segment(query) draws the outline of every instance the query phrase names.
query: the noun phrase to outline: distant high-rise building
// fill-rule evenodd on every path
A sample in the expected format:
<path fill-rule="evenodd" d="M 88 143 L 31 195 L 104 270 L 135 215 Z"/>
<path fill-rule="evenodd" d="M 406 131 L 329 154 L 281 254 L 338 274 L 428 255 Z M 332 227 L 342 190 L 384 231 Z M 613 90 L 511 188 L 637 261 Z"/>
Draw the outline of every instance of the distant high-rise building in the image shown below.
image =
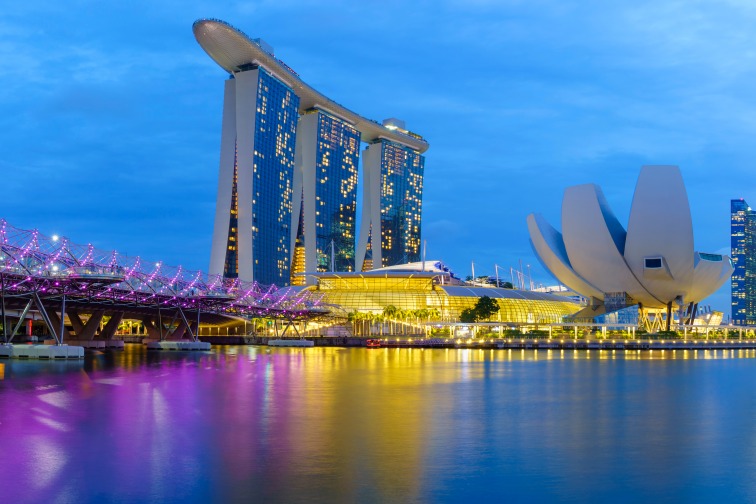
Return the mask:
<path fill-rule="evenodd" d="M 295 193 L 302 189 L 303 194 L 301 209 L 295 200 L 294 215 L 302 214 L 304 224 L 305 270 L 309 272 L 341 271 L 346 272 L 355 270 L 355 242 L 357 190 L 360 138 L 360 132 L 346 121 L 321 110 L 313 109 L 303 113 L 299 119 L 296 150 L 297 170 L 295 176 Z M 292 241 L 296 240 L 296 236 L 292 236 Z"/>
<path fill-rule="evenodd" d="M 362 218 L 357 257 L 360 270 L 365 259 L 369 240 L 372 244 L 372 265 L 376 268 L 420 261 L 422 202 L 424 158 L 418 151 L 406 145 L 381 138 L 368 146 L 363 155 L 364 180 Z"/>
<path fill-rule="evenodd" d="M 196 39 L 209 56 L 231 75 L 225 86 L 218 193 L 209 273 L 247 281 L 283 285 L 306 278 L 301 273 L 321 271 L 355 271 L 363 268 L 367 238 L 362 239 L 362 234 L 373 228 L 381 237 L 372 237 L 376 266 L 416 260 L 419 252 L 422 193 L 423 156 L 429 145 L 421 136 L 406 130 L 403 121 L 390 119 L 381 124 L 358 115 L 310 87 L 287 65 L 275 57 L 273 48 L 261 39 L 252 39 L 221 20 L 197 20 L 192 26 Z M 363 209 L 363 214 L 369 213 L 368 226 L 361 231 L 362 250 L 356 257 L 355 251 L 357 174 L 361 141 L 371 144 L 366 151 L 375 159 L 364 166 L 366 180 L 375 179 L 369 190 L 377 199 L 373 206 Z"/>
<path fill-rule="evenodd" d="M 732 199 L 731 204 L 731 255 L 733 262 L 734 271 L 731 278 L 732 314 L 732 322 L 737 325 L 756 325 L 756 214 L 743 199 Z"/>

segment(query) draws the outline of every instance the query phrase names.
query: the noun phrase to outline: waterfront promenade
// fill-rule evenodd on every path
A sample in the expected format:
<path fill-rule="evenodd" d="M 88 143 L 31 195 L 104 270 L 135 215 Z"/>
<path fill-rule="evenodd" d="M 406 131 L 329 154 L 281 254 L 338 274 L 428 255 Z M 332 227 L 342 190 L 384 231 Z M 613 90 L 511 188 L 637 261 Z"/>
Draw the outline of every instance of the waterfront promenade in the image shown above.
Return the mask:
<path fill-rule="evenodd" d="M 756 339 L 724 338 L 672 339 L 646 338 L 642 339 L 602 338 L 579 339 L 563 338 L 473 338 L 456 339 L 452 338 L 395 337 L 377 338 L 351 337 L 316 337 L 308 339 L 314 342 L 314 346 L 333 347 L 367 347 L 368 340 L 378 342 L 383 348 L 458 348 L 505 349 L 597 350 L 715 350 L 756 349 Z M 278 337 L 254 336 L 213 336 L 211 337 L 199 337 L 201 341 L 209 342 L 213 345 L 259 345 L 266 346 L 271 339 L 283 339 Z"/>

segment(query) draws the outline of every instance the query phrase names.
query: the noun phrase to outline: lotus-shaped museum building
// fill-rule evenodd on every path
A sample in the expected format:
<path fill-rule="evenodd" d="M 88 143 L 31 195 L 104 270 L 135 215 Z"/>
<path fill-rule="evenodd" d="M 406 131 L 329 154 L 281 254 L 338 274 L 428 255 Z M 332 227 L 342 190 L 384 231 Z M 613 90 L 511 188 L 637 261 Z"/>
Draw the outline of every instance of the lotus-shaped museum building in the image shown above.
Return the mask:
<path fill-rule="evenodd" d="M 594 306 L 604 304 L 606 311 L 637 304 L 642 308 L 693 309 L 697 303 L 716 291 L 732 275 L 732 261 L 726 256 L 695 251 L 692 221 L 688 199 L 680 170 L 675 166 L 644 166 L 641 171 L 634 193 L 627 231 L 612 212 L 600 188 L 593 183 L 566 188 L 563 198 L 561 232 L 554 228 L 539 214 L 529 214 L 527 221 L 532 246 L 541 263 L 564 285 L 591 300 Z"/>

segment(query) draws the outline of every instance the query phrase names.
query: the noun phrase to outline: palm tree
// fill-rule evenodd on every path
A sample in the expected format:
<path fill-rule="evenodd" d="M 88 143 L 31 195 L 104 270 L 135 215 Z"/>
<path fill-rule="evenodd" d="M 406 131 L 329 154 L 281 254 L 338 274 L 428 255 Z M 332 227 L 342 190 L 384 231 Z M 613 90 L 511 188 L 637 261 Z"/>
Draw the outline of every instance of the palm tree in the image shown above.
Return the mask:
<path fill-rule="evenodd" d="M 406 335 L 407 329 L 406 325 L 406 321 L 409 317 L 411 312 L 410 310 L 400 310 L 402 309 L 398 310 L 398 317 L 401 319 L 402 323 L 402 332 L 405 336 Z"/>
<path fill-rule="evenodd" d="M 422 319 L 427 319 L 429 311 L 428 309 L 418 309 L 420 310 L 416 310 L 416 315 L 418 326 L 419 324 L 419 320 Z M 423 333 L 427 332 L 427 326 L 426 326 L 421 329 L 423 329 Z"/>
<path fill-rule="evenodd" d="M 420 319 L 427 319 L 428 317 L 428 309 L 426 308 L 422 308 L 418 310 L 415 310 L 415 317 L 417 317 L 417 322 L 419 326 L 420 323 Z M 423 336 L 427 336 L 428 331 L 428 327 L 427 325 L 423 327 L 422 326 Z"/>
<path fill-rule="evenodd" d="M 363 336 L 370 336 L 372 328 L 372 324 L 374 317 L 372 312 L 365 312 L 360 314 L 361 316 L 363 332 Z"/>
<path fill-rule="evenodd" d="M 372 332 L 373 326 L 376 316 L 373 312 L 368 312 L 364 314 L 364 319 L 367 324 L 367 329 L 366 334 L 368 337 L 372 336 Z"/>
<path fill-rule="evenodd" d="M 389 319 L 390 325 L 391 334 L 395 333 L 396 324 L 395 323 L 395 319 L 399 311 L 397 307 L 393 305 L 389 305 L 383 308 L 383 316 Z M 391 330 L 391 322 L 393 322 L 393 328 L 395 329 Z"/>
<path fill-rule="evenodd" d="M 369 314 L 360 312 L 359 314 L 358 312 L 358 320 L 360 321 L 360 325 L 361 335 L 364 336 L 366 332 L 366 328 L 369 318 Z"/>
<path fill-rule="evenodd" d="M 382 314 L 376 313 L 374 314 L 375 320 L 379 325 L 380 336 L 383 336 L 384 332 L 384 326 L 385 318 Z"/>
<path fill-rule="evenodd" d="M 370 312 L 371 326 L 371 336 L 372 334 L 372 329 L 377 325 L 376 329 L 379 335 L 383 336 L 383 325 L 384 317 L 379 313 L 374 312 Z"/>
<path fill-rule="evenodd" d="M 360 314 L 355 310 L 352 311 L 347 314 L 348 321 L 352 324 L 353 329 L 353 333 L 356 334 L 358 333 L 357 321 L 359 320 Z"/>

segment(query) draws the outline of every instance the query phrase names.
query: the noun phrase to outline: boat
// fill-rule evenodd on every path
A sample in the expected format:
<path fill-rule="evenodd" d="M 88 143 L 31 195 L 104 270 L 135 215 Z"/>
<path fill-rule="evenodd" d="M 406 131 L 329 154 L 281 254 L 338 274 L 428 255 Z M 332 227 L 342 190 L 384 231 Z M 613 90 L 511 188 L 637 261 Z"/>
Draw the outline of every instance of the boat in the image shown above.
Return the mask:
<path fill-rule="evenodd" d="M 379 348 L 383 345 L 382 344 L 380 339 L 367 339 L 366 342 L 366 347 L 371 348 Z"/>

